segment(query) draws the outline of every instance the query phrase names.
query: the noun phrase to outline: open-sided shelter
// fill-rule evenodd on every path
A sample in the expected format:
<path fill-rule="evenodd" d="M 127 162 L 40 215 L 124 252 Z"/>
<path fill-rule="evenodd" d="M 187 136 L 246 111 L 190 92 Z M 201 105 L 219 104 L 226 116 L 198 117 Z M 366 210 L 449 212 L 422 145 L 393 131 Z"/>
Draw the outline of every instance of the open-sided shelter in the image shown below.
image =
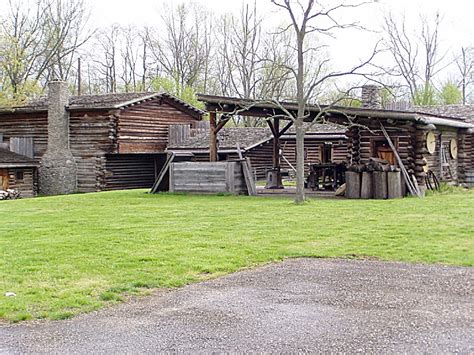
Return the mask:
<path fill-rule="evenodd" d="M 434 113 L 421 110 L 391 110 L 383 109 L 378 105 L 377 88 L 368 85 L 363 91 L 363 108 L 307 105 L 305 121 L 312 122 L 317 117 L 330 122 L 348 125 L 348 165 L 368 163 L 370 157 L 379 157 L 388 160 L 396 165 L 402 164 L 412 180 L 413 176 L 422 190 L 425 186 L 427 170 L 433 172 L 439 180 L 455 184 L 465 184 L 467 180 L 466 172 L 473 169 L 471 141 L 474 125 L 453 115 Z M 295 115 L 298 108 L 297 102 L 281 102 L 277 104 L 271 101 L 234 98 L 205 95 L 199 95 L 198 98 L 206 105 L 206 109 L 210 114 L 210 161 L 217 160 L 217 134 L 234 114 L 266 118 L 269 123 L 274 138 L 273 147 L 273 165 L 275 169 L 281 169 L 281 161 L 278 153 L 281 146 L 281 137 L 292 127 L 292 121 L 285 118 L 287 110 Z M 392 142 L 394 149 L 389 146 Z"/>

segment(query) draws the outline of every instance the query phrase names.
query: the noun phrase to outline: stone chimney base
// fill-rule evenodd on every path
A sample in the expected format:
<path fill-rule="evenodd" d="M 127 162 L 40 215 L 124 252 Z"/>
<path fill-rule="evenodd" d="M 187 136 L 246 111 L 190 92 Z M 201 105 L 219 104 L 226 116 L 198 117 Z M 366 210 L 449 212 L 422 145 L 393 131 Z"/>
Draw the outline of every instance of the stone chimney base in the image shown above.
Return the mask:
<path fill-rule="evenodd" d="M 46 153 L 42 158 L 39 173 L 39 179 L 40 193 L 46 195 L 57 195 L 73 193 L 77 191 L 77 167 L 72 155 L 66 154 L 59 156 L 58 155 L 54 156 Z"/>

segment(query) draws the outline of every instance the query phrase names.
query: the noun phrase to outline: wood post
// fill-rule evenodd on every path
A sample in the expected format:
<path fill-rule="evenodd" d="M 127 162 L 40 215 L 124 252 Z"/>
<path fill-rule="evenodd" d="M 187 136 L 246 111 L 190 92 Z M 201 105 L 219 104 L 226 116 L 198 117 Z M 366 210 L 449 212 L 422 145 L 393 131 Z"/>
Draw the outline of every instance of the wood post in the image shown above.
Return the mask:
<path fill-rule="evenodd" d="M 216 116 L 217 116 L 216 112 L 210 112 L 210 134 L 209 155 L 209 161 L 212 162 L 216 162 L 217 160 L 217 121 Z"/>
<path fill-rule="evenodd" d="M 361 189 L 361 198 L 364 199 L 372 199 L 373 197 L 373 177 L 371 172 L 363 172 L 362 174 Z"/>
<path fill-rule="evenodd" d="M 374 171 L 373 174 L 373 194 L 375 199 L 387 199 L 388 195 L 387 180 L 387 173 L 385 172 Z"/>
<path fill-rule="evenodd" d="M 402 185 L 401 173 L 399 172 L 387 172 L 387 195 L 388 199 L 402 198 L 403 196 Z"/>
<path fill-rule="evenodd" d="M 280 133 L 279 135 L 280 127 L 280 119 L 278 118 L 274 118 L 273 126 L 274 130 L 273 151 L 273 168 L 278 171 L 280 171 Z M 274 134 L 277 133 L 276 135 Z"/>
<path fill-rule="evenodd" d="M 347 171 L 346 174 L 346 188 L 345 197 L 351 199 L 359 199 L 361 196 L 361 174 L 357 172 Z"/>

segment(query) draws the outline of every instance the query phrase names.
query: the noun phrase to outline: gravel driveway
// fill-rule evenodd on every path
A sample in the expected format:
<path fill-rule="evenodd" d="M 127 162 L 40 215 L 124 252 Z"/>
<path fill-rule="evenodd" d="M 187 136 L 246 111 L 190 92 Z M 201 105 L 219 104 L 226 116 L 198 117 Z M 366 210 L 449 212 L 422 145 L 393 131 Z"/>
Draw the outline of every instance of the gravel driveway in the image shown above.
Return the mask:
<path fill-rule="evenodd" d="M 469 268 L 342 260 L 294 259 L 171 291 L 161 291 L 151 296 L 65 321 L 0 326 L 0 353 L 44 352 L 119 353 L 169 351 L 198 351 L 293 352 L 297 351 L 394 353 L 405 352 L 453 352 L 474 353 L 472 301 L 473 268 Z"/>

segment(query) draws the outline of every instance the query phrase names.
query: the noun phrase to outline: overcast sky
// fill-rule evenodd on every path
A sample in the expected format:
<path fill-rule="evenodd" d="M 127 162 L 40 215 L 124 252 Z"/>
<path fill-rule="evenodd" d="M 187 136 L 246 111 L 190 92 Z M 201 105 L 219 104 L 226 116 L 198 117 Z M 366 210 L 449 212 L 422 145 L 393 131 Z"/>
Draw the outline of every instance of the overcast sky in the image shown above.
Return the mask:
<path fill-rule="evenodd" d="M 451 55 L 446 56 L 452 59 L 453 52 L 458 52 L 461 46 L 474 45 L 474 26 L 472 22 L 474 11 L 474 0 L 379 0 L 378 3 L 365 6 L 362 11 L 349 11 L 344 15 L 353 22 L 355 16 L 363 25 L 374 30 L 380 29 L 383 14 L 391 11 L 396 14 L 405 13 L 409 22 L 413 25 L 418 21 L 420 13 L 433 15 L 438 9 L 443 18 L 441 33 L 442 49 Z M 91 26 L 104 27 L 116 23 L 123 25 L 142 25 L 159 26 L 164 4 L 177 4 L 183 2 L 176 0 L 86 0 L 91 8 L 91 15 L 90 22 Z M 335 67 L 341 68 L 366 57 L 373 47 L 374 43 L 382 36 L 378 33 L 363 33 L 353 30 L 345 30 L 340 32 L 337 40 L 330 43 L 331 51 Z M 226 13 L 237 13 L 244 2 L 253 4 L 253 0 L 193 0 L 218 15 Z M 268 26 L 280 24 L 288 19 L 287 14 L 278 10 L 269 0 L 257 0 L 256 4 L 260 14 L 264 16 Z M 0 0 L 0 14 L 4 12 L 8 0 Z"/>
<path fill-rule="evenodd" d="M 391 11 L 396 14 L 405 13 L 409 23 L 414 24 L 418 21 L 420 13 L 433 15 L 438 9 L 443 18 L 441 34 L 442 45 L 444 50 L 450 52 L 457 52 L 461 46 L 474 45 L 474 26 L 472 20 L 474 13 L 474 0 L 379 0 L 377 4 L 366 5 L 363 11 L 350 11 L 345 15 L 352 19 L 355 15 L 362 24 L 375 30 L 380 29 L 383 14 Z M 182 1 L 158 0 L 102 0 L 92 2 L 92 23 L 102 26 L 114 23 L 136 25 L 138 26 L 142 24 L 153 25 L 159 24 L 161 12 L 165 3 L 177 4 Z M 353 30 L 344 30 L 331 45 L 331 51 L 337 67 L 346 66 L 360 58 L 364 58 L 369 53 L 380 34 L 366 34 Z M 253 0 L 248 1 L 230 0 L 193 0 L 217 14 L 230 13 L 238 13 L 243 3 L 249 3 L 253 4 Z M 270 0 L 257 0 L 257 7 L 261 15 L 265 15 L 266 20 L 269 25 L 277 25 L 287 20 L 286 14 L 277 10 Z"/>

